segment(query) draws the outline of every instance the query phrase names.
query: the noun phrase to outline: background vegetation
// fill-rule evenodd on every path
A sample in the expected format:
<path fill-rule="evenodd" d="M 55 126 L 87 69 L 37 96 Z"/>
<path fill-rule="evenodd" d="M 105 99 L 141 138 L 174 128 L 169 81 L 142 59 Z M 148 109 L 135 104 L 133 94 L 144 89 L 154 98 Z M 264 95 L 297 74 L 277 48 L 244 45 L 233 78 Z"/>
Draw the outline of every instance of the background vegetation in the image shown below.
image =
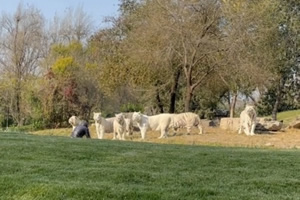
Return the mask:
<path fill-rule="evenodd" d="M 270 115 L 276 120 L 278 111 L 299 109 L 300 87 L 299 69 L 300 65 L 299 45 L 300 41 L 300 4 L 298 0 L 234 0 L 184 0 L 180 1 L 166 0 L 120 0 L 118 17 L 107 17 L 108 26 L 95 31 L 88 15 L 81 8 L 69 9 L 62 18 L 57 16 L 47 22 L 43 16 L 34 6 L 24 6 L 21 2 L 14 14 L 4 13 L 0 16 L 0 120 L 2 127 L 29 125 L 36 129 L 66 126 L 67 119 L 72 115 L 77 115 L 84 119 L 90 119 L 92 112 L 100 110 L 108 116 L 116 112 L 141 110 L 148 114 L 154 114 L 162 112 L 175 112 L 192 111 L 197 113 L 202 117 L 210 118 L 216 116 L 220 110 L 230 111 L 228 115 L 233 116 L 239 113 L 239 108 L 248 102 L 256 104 L 260 115 Z"/>

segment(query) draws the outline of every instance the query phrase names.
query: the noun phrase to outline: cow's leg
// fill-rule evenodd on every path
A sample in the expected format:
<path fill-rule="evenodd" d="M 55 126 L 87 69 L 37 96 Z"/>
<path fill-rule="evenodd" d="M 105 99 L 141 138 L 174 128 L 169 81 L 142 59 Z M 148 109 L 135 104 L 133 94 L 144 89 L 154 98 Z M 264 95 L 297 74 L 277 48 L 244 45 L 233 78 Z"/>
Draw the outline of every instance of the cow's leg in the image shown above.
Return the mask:
<path fill-rule="evenodd" d="M 174 128 L 173 126 L 173 136 L 176 136 L 178 128 Z"/>
<path fill-rule="evenodd" d="M 103 139 L 104 135 L 104 129 L 102 128 L 100 128 L 99 133 L 99 139 Z"/>
<path fill-rule="evenodd" d="M 133 125 L 129 122 L 127 122 L 126 125 L 126 136 L 131 136 L 133 133 Z"/>
<path fill-rule="evenodd" d="M 159 138 L 159 139 L 164 138 L 168 137 L 167 136 L 167 129 L 166 128 L 162 128 L 161 130 L 161 134 Z"/>
<path fill-rule="evenodd" d="M 146 134 L 146 130 L 148 130 L 147 129 L 145 127 L 141 128 L 140 132 L 141 130 L 141 139 L 143 139 L 144 141 Z"/>
<path fill-rule="evenodd" d="M 133 135 L 134 128 L 132 124 L 131 125 L 129 131 L 129 135 Z"/>
<path fill-rule="evenodd" d="M 126 129 L 126 136 L 131 136 L 133 133 L 133 127 L 131 125 L 128 129 L 127 131 Z"/>
<path fill-rule="evenodd" d="M 240 119 L 239 130 L 238 129 L 238 134 L 242 134 L 244 130 L 243 131 L 244 128 L 243 127 L 244 123 L 242 119 Z"/>
<path fill-rule="evenodd" d="M 239 127 L 238 134 L 241 134 L 243 131 L 243 127 L 242 123 Z"/>
<path fill-rule="evenodd" d="M 254 133 L 256 125 L 255 123 L 252 123 L 251 128 L 250 135 L 254 135 Z"/>
<path fill-rule="evenodd" d="M 245 127 L 244 125 L 246 135 L 250 135 L 250 127 L 248 126 L 251 126 L 247 123 L 246 122 Z"/>
<path fill-rule="evenodd" d="M 100 126 L 102 126 L 100 124 L 96 124 L 96 131 L 98 139 L 103 139 L 103 134 Z"/>
<path fill-rule="evenodd" d="M 197 126 L 199 130 L 199 134 L 203 134 L 203 128 L 201 124 L 197 124 L 199 125 Z"/>
<path fill-rule="evenodd" d="M 100 137 L 99 128 L 97 123 L 95 123 L 96 130 L 97 138 L 100 139 Z"/>
<path fill-rule="evenodd" d="M 122 135 L 121 138 L 121 140 L 125 140 L 125 132 L 124 132 L 120 135 Z"/>
<path fill-rule="evenodd" d="M 187 135 L 190 135 L 191 129 L 192 127 L 191 126 L 187 126 Z"/>

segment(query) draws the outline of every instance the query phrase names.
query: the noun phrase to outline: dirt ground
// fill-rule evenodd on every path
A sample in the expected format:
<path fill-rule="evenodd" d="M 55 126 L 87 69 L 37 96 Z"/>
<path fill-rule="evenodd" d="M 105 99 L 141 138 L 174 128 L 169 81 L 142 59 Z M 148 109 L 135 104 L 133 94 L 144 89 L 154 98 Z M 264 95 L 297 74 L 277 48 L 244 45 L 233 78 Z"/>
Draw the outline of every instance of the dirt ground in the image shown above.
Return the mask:
<path fill-rule="evenodd" d="M 149 142 L 169 144 L 179 144 L 198 145 L 221 146 L 239 147 L 268 148 L 296 149 L 300 149 L 300 129 L 290 129 L 282 131 L 269 133 L 260 133 L 253 136 L 247 136 L 244 134 L 240 134 L 228 131 L 225 131 L 219 128 L 213 127 L 207 127 L 204 134 L 200 135 L 198 134 L 197 129 L 193 129 L 191 135 L 186 135 L 185 129 L 180 129 L 174 137 L 171 133 L 168 138 L 158 139 L 161 134 L 157 131 L 151 131 L 147 132 L 145 142 Z M 127 140 L 137 141 L 141 141 L 139 132 L 135 132 L 132 137 L 127 137 Z M 112 139 L 112 134 L 106 134 L 104 139 Z M 92 138 L 96 138 L 95 132 L 91 129 L 92 134 Z"/>
<path fill-rule="evenodd" d="M 193 129 L 190 135 L 186 135 L 186 129 L 180 129 L 175 137 L 171 132 L 167 138 L 159 139 L 160 133 L 157 131 L 148 131 L 146 135 L 146 139 L 144 141 L 142 140 L 139 132 L 135 132 L 132 136 L 125 138 L 129 141 L 146 142 L 160 143 L 167 144 L 176 144 L 199 145 L 220 146 L 241 147 L 264 148 L 296 149 L 300 149 L 300 129 L 288 129 L 281 131 L 269 133 L 259 133 L 252 136 L 247 136 L 244 134 L 239 134 L 235 132 L 223 130 L 217 127 L 206 127 L 204 130 L 204 134 L 199 135 L 197 129 Z M 65 136 L 69 137 L 72 130 L 70 127 L 66 129 L 54 129 L 34 132 L 33 134 L 46 135 L 54 135 Z M 90 127 L 91 136 L 94 140 L 97 138 L 95 129 L 94 125 Z M 105 134 L 104 139 L 112 139 L 112 135 L 110 132 L 109 134 Z"/>

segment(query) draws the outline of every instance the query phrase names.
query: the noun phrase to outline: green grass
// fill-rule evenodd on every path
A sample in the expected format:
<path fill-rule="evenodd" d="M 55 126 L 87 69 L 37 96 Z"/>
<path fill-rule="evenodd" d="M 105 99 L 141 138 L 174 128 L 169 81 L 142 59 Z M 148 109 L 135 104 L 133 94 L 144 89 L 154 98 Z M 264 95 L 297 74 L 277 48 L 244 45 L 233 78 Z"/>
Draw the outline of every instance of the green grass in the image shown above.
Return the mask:
<path fill-rule="evenodd" d="M 283 120 L 283 122 L 286 126 L 287 125 L 293 121 L 299 116 L 300 116 L 300 110 L 293 110 L 291 111 L 279 112 L 277 116 L 278 121 L 279 120 Z"/>
<path fill-rule="evenodd" d="M 230 148 L 197 146 L 175 145 L 167 145 L 137 142 L 85 139 L 74 139 L 56 136 L 41 136 L 18 133 L 0 133 L 0 200 L 55 199 L 98 199 L 168 199 L 172 200 L 183 199 L 223 199 L 252 200 L 300 199 L 300 150 L 293 150 Z"/>

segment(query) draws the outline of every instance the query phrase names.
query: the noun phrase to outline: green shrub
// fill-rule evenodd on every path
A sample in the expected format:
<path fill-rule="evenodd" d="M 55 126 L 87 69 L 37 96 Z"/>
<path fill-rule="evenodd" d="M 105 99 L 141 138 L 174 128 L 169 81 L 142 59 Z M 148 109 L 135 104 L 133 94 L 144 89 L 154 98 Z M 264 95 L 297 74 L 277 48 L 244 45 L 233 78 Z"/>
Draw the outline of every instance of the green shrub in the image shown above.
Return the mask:
<path fill-rule="evenodd" d="M 143 112 L 143 106 L 139 104 L 127 103 L 128 104 L 123 104 L 120 109 L 122 113 L 123 112 L 136 112 L 140 111 Z"/>

